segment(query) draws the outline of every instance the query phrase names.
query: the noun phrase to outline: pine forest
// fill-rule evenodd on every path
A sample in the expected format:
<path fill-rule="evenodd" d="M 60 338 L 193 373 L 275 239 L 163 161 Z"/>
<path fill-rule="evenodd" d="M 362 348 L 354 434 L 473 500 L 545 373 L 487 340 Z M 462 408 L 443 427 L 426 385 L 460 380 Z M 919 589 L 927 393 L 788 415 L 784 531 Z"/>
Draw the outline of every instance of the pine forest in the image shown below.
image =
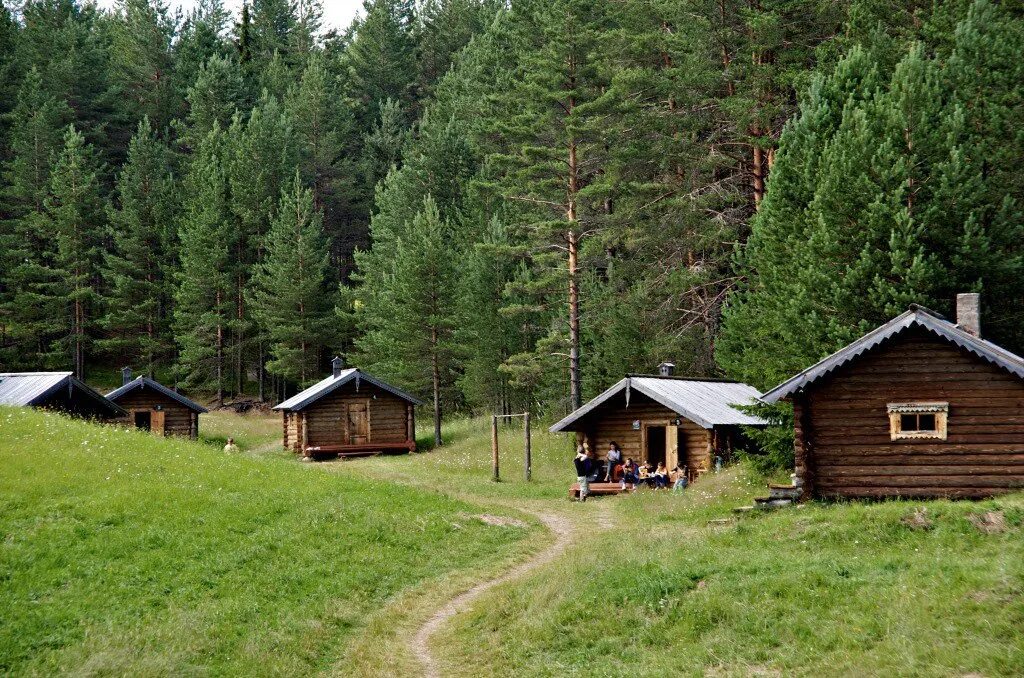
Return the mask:
<path fill-rule="evenodd" d="M 7 0 L 0 13 L 0 371 L 59 369 L 94 378 L 127 366 L 220 403 L 243 397 L 275 403 L 325 376 L 334 356 L 422 396 L 437 420 L 458 414 L 523 412 L 557 419 L 621 378 L 671 360 L 681 375 L 737 378 L 764 390 L 917 303 L 951 316 L 956 292 L 981 292 L 988 336 L 1014 352 L 1024 349 L 1024 7 L 1019 1 L 757 0 L 368 0 L 350 28 L 327 29 L 319 0 L 249 0 L 233 15 L 220 0 L 203 0 L 186 13 L 161 0 L 118 0 L 110 10 L 76 0 Z"/>

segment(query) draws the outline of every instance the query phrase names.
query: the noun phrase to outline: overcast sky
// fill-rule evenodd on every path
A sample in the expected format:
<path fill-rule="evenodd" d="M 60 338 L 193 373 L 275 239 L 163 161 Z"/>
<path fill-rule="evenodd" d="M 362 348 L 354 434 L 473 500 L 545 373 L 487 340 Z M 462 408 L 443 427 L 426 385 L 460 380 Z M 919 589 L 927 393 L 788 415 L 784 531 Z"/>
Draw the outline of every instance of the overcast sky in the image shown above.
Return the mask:
<path fill-rule="evenodd" d="M 362 7 L 362 0 L 323 0 L 324 12 L 324 31 L 332 28 L 343 29 L 347 27 L 356 14 Z M 198 3 L 194 0 L 169 0 L 169 4 L 172 8 L 180 7 L 186 12 L 191 9 Z M 225 0 L 225 6 L 237 14 L 242 4 L 242 0 Z M 114 6 L 116 0 L 98 0 L 101 7 L 109 8 Z"/>

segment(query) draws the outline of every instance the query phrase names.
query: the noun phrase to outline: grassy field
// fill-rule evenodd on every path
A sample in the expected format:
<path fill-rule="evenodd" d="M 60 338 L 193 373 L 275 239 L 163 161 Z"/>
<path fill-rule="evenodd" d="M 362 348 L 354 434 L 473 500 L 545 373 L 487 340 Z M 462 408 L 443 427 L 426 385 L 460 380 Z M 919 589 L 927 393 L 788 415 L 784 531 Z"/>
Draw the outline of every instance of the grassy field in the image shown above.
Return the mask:
<path fill-rule="evenodd" d="M 569 518 L 577 534 L 565 555 L 524 578 L 491 591 L 431 639 L 446 675 L 543 676 L 1019 675 L 1024 657 L 1024 495 L 979 502 L 900 502 L 813 504 L 773 513 L 736 517 L 730 510 L 760 493 L 764 483 L 740 465 L 706 477 L 682 494 L 647 491 L 580 504 L 568 502 L 572 449 L 566 437 L 534 431 L 533 483 L 523 481 L 522 428 L 501 429 L 501 483 L 490 481 L 489 421 L 459 421 L 447 426 L 445 447 L 416 454 L 304 465 L 279 449 L 277 416 L 214 413 L 201 417 L 202 443 L 172 441 L 25 411 L 0 410 L 0 674 L 127 673 L 137 674 L 326 673 L 363 676 L 414 675 L 419 668 L 406 643 L 430 614 L 454 595 L 546 547 L 552 540 L 523 510 Z M 224 455 L 219 449 L 229 434 L 238 440 L 244 454 Z"/>
<path fill-rule="evenodd" d="M 1024 665 L 1024 498 L 1019 495 L 983 502 L 899 502 L 814 505 L 731 520 L 730 509 L 749 497 L 754 482 L 740 469 L 732 469 L 695 485 L 684 497 L 652 492 L 616 499 L 618 528 L 589 537 L 586 547 L 541 573 L 492 595 L 446 630 L 436 642 L 446 648 L 450 675 L 474 675 L 473 667 L 486 666 L 493 675 L 588 676 L 712 675 L 717 676 L 830 675 L 1019 676 Z M 991 511 L 991 527 L 980 519 Z"/>
<path fill-rule="evenodd" d="M 476 508 L 435 493 L 383 482 L 323 472 L 280 455 L 225 455 L 213 444 L 158 439 L 143 433 L 87 424 L 28 410 L 0 409 L 0 674 L 305 674 L 313 672 L 346 672 L 339 664 L 349 643 L 379 608 L 405 591 L 449 573 L 496 566 L 508 558 L 532 527 L 488 525 L 478 518 Z M 261 437 L 256 422 L 243 434 L 240 422 L 229 422 L 237 438 L 254 443 Z M 217 437 L 217 425 L 209 425 L 206 434 Z"/>

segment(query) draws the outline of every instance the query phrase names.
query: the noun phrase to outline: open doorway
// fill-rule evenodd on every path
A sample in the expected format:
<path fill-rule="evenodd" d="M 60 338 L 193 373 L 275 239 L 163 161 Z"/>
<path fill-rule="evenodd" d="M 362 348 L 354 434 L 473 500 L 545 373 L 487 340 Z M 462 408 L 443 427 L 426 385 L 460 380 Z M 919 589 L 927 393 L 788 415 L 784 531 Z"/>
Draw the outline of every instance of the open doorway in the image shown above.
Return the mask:
<path fill-rule="evenodd" d="M 151 412 L 147 411 L 136 411 L 134 414 L 134 423 L 135 427 L 147 431 L 151 430 L 152 423 Z"/>
<path fill-rule="evenodd" d="M 666 428 L 663 426 L 648 426 L 646 429 L 646 441 L 645 460 L 650 464 L 656 467 L 658 463 L 666 463 Z"/>

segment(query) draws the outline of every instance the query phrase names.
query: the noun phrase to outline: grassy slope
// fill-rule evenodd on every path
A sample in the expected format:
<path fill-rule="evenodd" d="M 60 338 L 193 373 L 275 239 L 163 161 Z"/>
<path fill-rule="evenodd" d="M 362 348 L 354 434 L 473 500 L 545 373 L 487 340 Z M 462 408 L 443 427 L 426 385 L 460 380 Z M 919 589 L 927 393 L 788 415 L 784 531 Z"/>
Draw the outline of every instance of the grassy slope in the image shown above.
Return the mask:
<path fill-rule="evenodd" d="M 696 484 L 686 496 L 650 492 L 617 499 L 619 528 L 588 540 L 588 547 L 519 585 L 496 592 L 444 632 L 437 645 L 448 649 L 451 675 L 472 675 L 482 665 L 495 675 L 908 675 L 1017 675 L 1024 664 L 1024 497 L 1018 495 L 985 502 L 900 502 L 815 505 L 744 518 L 725 525 L 708 524 L 711 519 L 730 517 L 729 509 L 752 495 L 751 482 L 739 468 Z M 1004 533 L 984 534 L 969 522 L 969 515 L 1001 510 L 1009 526 Z M 912 530 L 902 519 L 922 505 L 933 524 L 932 529 Z"/>
<path fill-rule="evenodd" d="M 503 560 L 528 529 L 489 526 L 472 517 L 473 508 L 437 494 L 359 478 L 321 472 L 281 457 L 226 456 L 210 444 L 156 439 L 147 434 L 95 426 L 27 410 L 0 407 L 0 672 L 47 674 L 62 672 L 152 674 L 211 673 L 302 673 L 331 669 L 370 615 L 386 601 L 430 578 Z M 255 424 L 240 437 L 253 442 L 264 436 Z"/>

